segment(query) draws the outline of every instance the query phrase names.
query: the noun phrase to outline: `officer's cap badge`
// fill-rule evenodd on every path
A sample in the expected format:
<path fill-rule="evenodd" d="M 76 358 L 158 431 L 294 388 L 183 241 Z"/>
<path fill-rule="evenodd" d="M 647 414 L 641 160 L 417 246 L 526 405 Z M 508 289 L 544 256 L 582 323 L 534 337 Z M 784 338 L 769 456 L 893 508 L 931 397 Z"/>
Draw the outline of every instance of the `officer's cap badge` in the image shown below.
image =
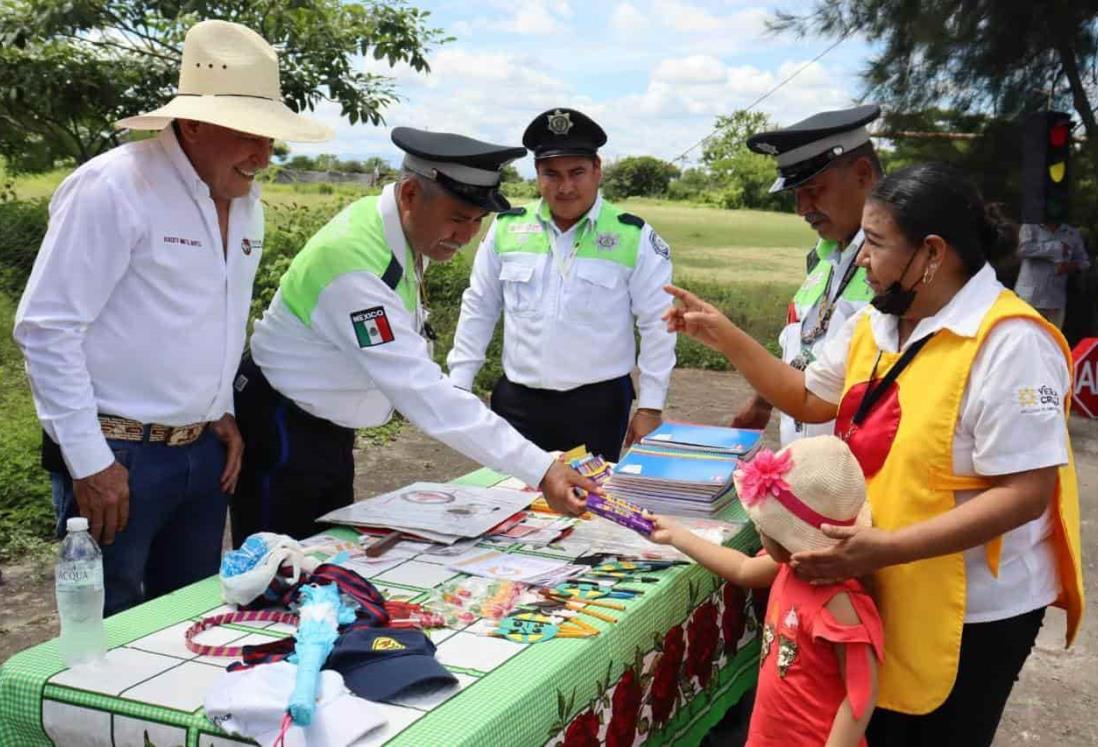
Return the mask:
<path fill-rule="evenodd" d="M 548 115 L 548 129 L 552 134 L 561 136 L 567 135 L 572 128 L 573 124 L 570 118 L 570 112 L 563 112 L 558 109 Z"/>

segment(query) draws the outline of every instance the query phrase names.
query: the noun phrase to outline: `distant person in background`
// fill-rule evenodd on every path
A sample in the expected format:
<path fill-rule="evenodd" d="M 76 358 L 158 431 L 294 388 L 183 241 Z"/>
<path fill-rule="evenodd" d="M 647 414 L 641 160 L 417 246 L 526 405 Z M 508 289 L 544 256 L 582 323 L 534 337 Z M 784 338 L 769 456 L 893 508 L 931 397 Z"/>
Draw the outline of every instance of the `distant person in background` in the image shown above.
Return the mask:
<path fill-rule="evenodd" d="M 24 354 L 38 416 L 44 430 L 42 464 L 50 472 L 60 535 L 69 516 L 86 516 L 93 537 L 103 545 L 106 614 L 112 614 L 218 572 L 228 495 L 235 490 L 244 445 L 234 418 L 232 383 L 244 345 L 249 308 L 264 235 L 264 216 L 255 175 L 269 164 L 273 140 L 316 142 L 330 138 L 330 128 L 292 112 L 281 102 L 278 62 L 274 49 L 250 28 L 222 21 L 203 21 L 186 33 L 177 97 L 158 110 L 117 122 L 119 128 L 160 131 L 155 137 L 123 145 L 85 163 L 66 178 L 51 199 L 48 228 L 16 315 L 14 335 Z"/>
<path fill-rule="evenodd" d="M 604 199 L 600 191 L 602 172 L 598 150 L 608 139 L 599 124 L 575 109 L 557 108 L 538 114 L 525 130 L 522 143 L 534 153 L 540 201 L 500 213 L 479 247 L 447 363 L 455 385 L 471 390 L 502 311 L 504 328 L 501 376 L 491 395 L 491 408 L 532 441 L 546 450 L 566 450 L 581 444 L 610 461 L 617 461 L 621 451 L 659 426 L 675 359 L 675 335 L 668 335 L 659 317 L 671 299 L 662 288 L 673 277 L 669 246 L 644 219 L 624 211 Z M 637 366 L 639 393 L 635 394 L 630 371 Z M 635 395 L 638 407 L 629 417 Z"/>
<path fill-rule="evenodd" d="M 866 127 L 881 115 L 879 106 L 867 105 L 845 110 L 821 112 L 785 128 L 753 134 L 746 142 L 751 151 L 775 157 L 778 173 L 770 192 L 793 191 L 796 214 L 803 217 L 820 238 L 807 257 L 807 276 L 788 305 L 786 323 L 779 337 L 783 361 L 803 371 L 829 339 L 837 335 L 845 322 L 868 303 L 873 294 L 866 282 L 865 270 L 855 262 L 865 240 L 860 222 L 866 197 L 883 172 Z M 756 393 L 733 418 L 732 427 L 765 429 L 771 417 L 772 405 Z M 781 445 L 785 447 L 798 438 L 833 434 L 833 423 L 805 423 L 783 413 L 780 428 Z"/>
<path fill-rule="evenodd" d="M 1069 274 L 1087 271 L 1090 263 L 1083 239 L 1078 229 L 1066 224 L 1047 223 L 1043 224 L 1025 224 L 1021 227 L 1017 253 L 1022 263 L 1015 288 L 1015 292 L 1058 328 L 1063 326 L 1067 301 L 1067 287 Z"/>

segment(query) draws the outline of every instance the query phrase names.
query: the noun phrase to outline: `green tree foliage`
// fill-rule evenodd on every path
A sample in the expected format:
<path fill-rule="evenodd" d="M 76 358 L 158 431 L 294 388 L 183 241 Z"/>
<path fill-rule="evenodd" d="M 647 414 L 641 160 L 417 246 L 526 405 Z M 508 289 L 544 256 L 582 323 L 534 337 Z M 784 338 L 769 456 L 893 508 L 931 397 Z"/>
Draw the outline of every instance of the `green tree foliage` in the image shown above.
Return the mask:
<path fill-rule="evenodd" d="M 1098 174 L 1098 128 L 1093 99 L 1098 86 L 1098 0 L 1032 0 L 1028 2 L 990 2 L 986 0 L 816 0 L 807 14 L 778 13 L 771 24 L 775 29 L 840 37 L 856 30 L 881 50 L 870 62 L 864 74 L 868 95 L 900 111 L 921 111 L 943 105 L 962 113 L 990 113 L 1004 119 L 1047 107 L 1074 109 L 1086 130 L 1091 173 Z"/>
<path fill-rule="evenodd" d="M 607 197 L 612 200 L 627 198 L 633 196 L 659 197 L 665 194 L 672 179 L 680 175 L 679 169 L 671 164 L 651 156 L 630 156 L 604 166 L 602 188 Z"/>
<path fill-rule="evenodd" d="M 723 207 L 784 211 L 791 208 L 791 198 L 786 193 L 772 194 L 768 191 L 775 178 L 775 167 L 773 159 L 750 151 L 746 144 L 747 138 L 754 133 L 775 128 L 776 124 L 764 113 L 738 110 L 730 114 L 717 117 L 714 134 L 705 142 L 701 159 L 711 177 L 717 193 L 715 202 Z"/>
<path fill-rule="evenodd" d="M 0 152 L 11 171 L 43 170 L 62 158 L 82 162 L 118 144 L 120 135 L 111 125 L 117 119 L 156 107 L 174 95 L 185 32 L 199 20 L 214 18 L 238 22 L 252 28 L 279 49 L 283 101 L 294 111 L 312 110 L 323 101 L 335 102 L 349 122 L 382 123 L 382 110 L 398 98 L 392 78 L 362 71 L 359 55 L 394 63 L 403 62 L 420 72 L 430 71 L 426 55 L 433 46 L 450 40 L 428 24 L 429 13 L 399 0 L 315 0 L 311 2 L 262 0 L 5 0 L 0 4 Z"/>

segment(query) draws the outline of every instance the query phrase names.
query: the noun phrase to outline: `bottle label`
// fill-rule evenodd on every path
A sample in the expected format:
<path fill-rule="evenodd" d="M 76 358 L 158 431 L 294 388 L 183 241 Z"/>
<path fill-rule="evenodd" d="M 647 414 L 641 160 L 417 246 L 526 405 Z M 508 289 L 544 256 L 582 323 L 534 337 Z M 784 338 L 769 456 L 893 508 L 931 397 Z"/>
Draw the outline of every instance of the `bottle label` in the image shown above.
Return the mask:
<path fill-rule="evenodd" d="M 59 563 L 56 568 L 55 579 L 57 587 L 74 588 L 93 588 L 98 589 L 103 588 L 103 571 L 101 562 L 97 560 L 76 560 Z"/>

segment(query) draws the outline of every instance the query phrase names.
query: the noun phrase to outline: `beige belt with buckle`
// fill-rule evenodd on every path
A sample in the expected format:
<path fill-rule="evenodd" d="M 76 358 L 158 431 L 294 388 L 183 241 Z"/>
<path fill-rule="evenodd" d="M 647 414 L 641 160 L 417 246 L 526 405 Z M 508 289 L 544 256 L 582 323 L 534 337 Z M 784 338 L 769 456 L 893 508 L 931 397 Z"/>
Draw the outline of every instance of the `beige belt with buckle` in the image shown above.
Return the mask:
<path fill-rule="evenodd" d="M 157 424 L 146 425 L 134 420 L 117 416 L 99 415 L 98 418 L 103 435 L 109 439 L 140 442 L 163 443 L 170 447 L 185 446 L 195 442 L 203 433 L 207 423 L 201 422 L 176 427 Z"/>

